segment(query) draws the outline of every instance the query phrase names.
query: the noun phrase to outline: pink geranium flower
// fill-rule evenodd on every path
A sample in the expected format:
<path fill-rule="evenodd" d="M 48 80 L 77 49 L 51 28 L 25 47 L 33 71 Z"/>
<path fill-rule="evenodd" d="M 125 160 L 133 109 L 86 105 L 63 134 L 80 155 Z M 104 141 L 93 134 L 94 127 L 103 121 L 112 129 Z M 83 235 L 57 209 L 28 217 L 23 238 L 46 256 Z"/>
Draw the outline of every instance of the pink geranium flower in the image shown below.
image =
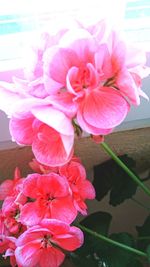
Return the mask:
<path fill-rule="evenodd" d="M 61 221 L 53 219 L 44 219 L 40 224 L 35 226 L 31 227 L 21 235 L 18 239 L 16 244 L 17 246 L 15 253 L 17 263 L 25 267 L 31 267 L 35 266 L 44 267 L 48 266 L 52 267 L 56 267 L 60 266 L 63 261 L 65 257 L 64 250 L 68 251 L 72 251 L 80 247 L 83 243 L 83 235 L 80 229 L 75 227 L 71 227 L 65 223 Z"/>
<path fill-rule="evenodd" d="M 27 203 L 22 207 L 19 219 L 23 224 L 32 226 L 37 224 L 44 218 L 53 218 L 61 220 L 65 222 L 70 223 L 76 218 L 77 212 L 74 206 L 71 195 L 69 186 L 66 178 L 54 173 L 50 173 L 46 175 L 34 174 L 28 175 L 24 183 L 23 190 L 23 194 L 27 197 L 31 199 L 31 202 Z"/>
<path fill-rule="evenodd" d="M 75 207 L 76 207 L 77 211 L 80 211 L 83 215 L 87 215 L 87 207 L 85 203 L 85 200 L 88 199 L 94 199 L 95 197 L 95 190 L 93 186 L 90 181 L 86 179 L 86 173 L 85 169 L 81 163 L 73 159 L 69 162 L 69 163 L 59 168 L 59 171 L 62 176 L 66 177 L 69 183 L 71 189 Z"/>
<path fill-rule="evenodd" d="M 74 134 L 73 127 L 69 119 L 61 112 L 50 107 L 37 107 L 32 110 L 32 114 L 30 113 L 26 113 L 19 117 L 12 117 L 10 124 L 10 131 L 12 136 L 14 140 L 16 140 L 19 144 L 32 145 L 32 150 L 34 154 L 38 161 L 44 164 L 52 166 L 56 166 L 61 165 L 68 161 L 71 157 L 73 152 Z"/>
<path fill-rule="evenodd" d="M 8 114 L 10 118 L 10 131 L 13 138 L 17 143 L 25 145 L 31 145 L 34 154 L 38 161 L 49 166 L 60 166 L 68 162 L 71 158 L 73 152 L 74 130 L 72 123 L 78 125 L 83 130 L 95 136 L 104 135 L 108 134 L 124 120 L 130 108 L 130 104 L 139 104 L 141 95 L 145 96 L 140 88 L 141 84 L 141 79 L 150 73 L 145 67 L 145 55 L 136 50 L 133 51 L 120 37 L 118 33 L 108 27 L 104 21 L 102 21 L 94 25 L 86 27 L 77 22 L 76 27 L 62 29 L 53 35 L 44 32 L 38 45 L 32 49 L 33 55 L 28 56 L 30 65 L 26 70 L 25 80 L 13 78 L 13 83 L 9 84 L 4 82 L 0 82 L 0 108 Z"/>

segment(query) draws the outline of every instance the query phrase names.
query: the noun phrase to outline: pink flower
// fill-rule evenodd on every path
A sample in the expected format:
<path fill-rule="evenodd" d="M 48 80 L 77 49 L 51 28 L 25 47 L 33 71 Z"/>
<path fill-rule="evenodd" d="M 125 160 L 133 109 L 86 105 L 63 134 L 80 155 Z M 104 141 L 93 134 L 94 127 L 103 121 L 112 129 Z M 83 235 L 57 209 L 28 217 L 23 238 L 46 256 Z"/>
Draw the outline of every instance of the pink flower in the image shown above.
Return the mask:
<path fill-rule="evenodd" d="M 69 119 L 61 112 L 50 107 L 37 107 L 32 110 L 33 115 L 29 113 L 17 117 L 12 117 L 10 124 L 10 131 L 13 138 L 17 143 L 27 145 L 32 145 L 32 150 L 34 154 L 38 161 L 44 164 L 52 166 L 56 166 L 61 165 L 68 161 L 71 157 L 73 152 L 74 134 L 73 127 Z"/>
<path fill-rule="evenodd" d="M 3 200 L 8 196 L 16 195 L 17 194 L 23 180 L 23 178 L 21 178 L 20 171 L 16 166 L 16 168 L 14 173 L 14 177 L 13 181 L 12 179 L 7 179 L 1 183 L 0 188 L 0 200 Z"/>
<path fill-rule="evenodd" d="M 84 168 L 83 165 L 75 160 L 73 158 L 69 163 L 59 168 L 60 175 L 61 175 L 67 178 L 68 181 L 71 189 L 75 207 L 76 207 L 77 211 L 80 211 L 83 215 L 87 215 L 87 207 L 85 203 L 85 200 L 88 199 L 94 199 L 95 197 L 95 190 L 90 181 L 86 179 L 86 173 Z"/>
<path fill-rule="evenodd" d="M 33 54 L 27 57 L 29 60 L 29 67 L 26 69 L 25 80 L 13 78 L 13 83 L 9 84 L 4 82 L 0 82 L 0 108 L 8 114 L 10 118 L 10 131 L 13 138 L 18 143 L 25 145 L 31 145 L 34 154 L 37 160 L 43 164 L 50 166 L 60 166 L 67 163 L 71 158 L 73 152 L 74 130 L 72 123 L 75 122 L 83 130 L 95 136 L 106 135 L 112 132 L 114 128 L 120 124 L 125 118 L 130 108 L 130 104 L 139 104 L 141 95 L 146 97 L 140 88 L 141 84 L 141 79 L 149 74 L 149 70 L 145 68 L 145 55 L 138 50 L 134 50 L 123 41 L 118 33 L 108 27 L 104 20 L 94 25 L 84 26 L 78 21 L 75 27 L 62 29 L 54 35 L 47 33 L 43 33 L 40 42 L 32 49 Z"/>
<path fill-rule="evenodd" d="M 23 194 L 31 199 L 31 202 L 25 204 L 21 209 L 20 217 L 19 219 L 23 224 L 32 226 L 37 224 L 44 218 L 55 218 L 61 220 L 65 222 L 70 223 L 74 220 L 77 214 L 76 210 L 73 203 L 72 198 L 67 180 L 63 177 L 55 173 L 51 173 L 46 175 L 34 174 L 28 175 L 24 183 L 23 190 Z"/>
<path fill-rule="evenodd" d="M 8 196 L 10 197 L 6 197 L 2 205 L 2 213 L 4 217 L 4 222 L 5 226 L 11 234 L 15 234 L 16 235 L 20 234 L 25 228 L 18 220 L 20 212 L 21 205 L 25 204 L 25 203 L 27 199 L 24 195 L 24 197 L 22 197 L 22 202 L 20 198 L 20 204 L 16 203 L 16 197 L 12 196 Z"/>
<path fill-rule="evenodd" d="M 120 91 L 115 88 L 115 84 L 108 84 L 108 80 L 112 77 L 112 72 L 107 70 L 107 58 L 109 57 L 106 44 L 99 44 L 86 30 L 78 29 L 75 31 L 68 31 L 60 41 L 60 46 L 47 49 L 43 57 L 44 63 L 44 77 L 45 83 L 50 85 L 50 88 L 56 89 L 52 81 L 59 83 L 59 89 L 61 92 L 61 88 L 66 88 L 68 92 L 73 95 L 73 100 L 77 107 L 77 121 L 83 130 L 95 135 L 102 135 L 110 133 L 112 129 L 121 123 L 126 116 L 129 110 L 129 105 Z"/>
<path fill-rule="evenodd" d="M 48 266 L 52 267 L 56 267 L 60 266 L 63 261 L 65 257 L 64 250 L 68 251 L 72 251 L 76 249 L 82 245 L 83 241 L 83 235 L 80 229 L 75 227 L 71 227 L 65 223 L 61 221 L 53 219 L 45 219 L 38 225 L 34 226 L 30 228 L 21 235 L 18 239 L 16 244 L 17 246 L 15 253 L 16 259 L 18 264 L 22 265 L 24 267 L 31 267 L 35 266 L 44 267 Z"/>

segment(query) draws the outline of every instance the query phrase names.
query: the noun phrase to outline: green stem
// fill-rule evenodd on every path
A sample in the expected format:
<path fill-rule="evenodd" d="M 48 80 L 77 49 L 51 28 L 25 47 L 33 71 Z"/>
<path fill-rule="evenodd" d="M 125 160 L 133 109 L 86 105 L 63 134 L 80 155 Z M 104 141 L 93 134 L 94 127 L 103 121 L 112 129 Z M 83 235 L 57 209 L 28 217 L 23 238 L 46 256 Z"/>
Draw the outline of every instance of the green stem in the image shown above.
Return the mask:
<path fill-rule="evenodd" d="M 125 171 L 138 186 L 149 196 L 150 196 L 150 189 L 146 186 L 145 185 L 131 170 L 124 164 L 109 147 L 105 142 L 102 142 L 101 145 L 104 149 L 112 158 L 121 168 Z"/>
<path fill-rule="evenodd" d="M 136 199 L 135 198 L 131 198 L 132 202 L 133 201 L 140 206 L 145 209 L 149 211 L 150 211 L 150 208 L 146 206 L 142 203 Z"/>
<path fill-rule="evenodd" d="M 127 251 L 137 255 L 140 256 L 147 258 L 147 254 L 139 250 L 133 248 L 121 243 L 111 239 L 103 235 L 99 234 L 98 233 L 93 231 L 88 228 L 85 228 L 87 227 L 81 225 L 81 224 L 76 225 L 82 230 L 85 232 L 86 232 L 91 235 L 112 245 L 123 249 Z"/>

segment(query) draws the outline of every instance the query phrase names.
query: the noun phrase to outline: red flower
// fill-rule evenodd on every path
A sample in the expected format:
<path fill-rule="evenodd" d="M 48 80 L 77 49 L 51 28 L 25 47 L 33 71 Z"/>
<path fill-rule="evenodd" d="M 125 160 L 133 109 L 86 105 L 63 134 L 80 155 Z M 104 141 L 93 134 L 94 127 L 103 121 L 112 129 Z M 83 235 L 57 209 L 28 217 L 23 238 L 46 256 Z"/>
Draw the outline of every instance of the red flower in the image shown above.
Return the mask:
<path fill-rule="evenodd" d="M 51 173 L 46 175 L 34 174 L 28 175 L 24 183 L 23 190 L 23 194 L 28 197 L 33 201 L 25 204 L 21 209 L 20 220 L 23 224 L 31 226 L 37 224 L 44 218 L 53 218 L 61 220 L 65 222 L 70 223 L 76 218 L 77 212 L 74 206 L 70 192 L 69 184 L 65 178 L 55 173 Z"/>

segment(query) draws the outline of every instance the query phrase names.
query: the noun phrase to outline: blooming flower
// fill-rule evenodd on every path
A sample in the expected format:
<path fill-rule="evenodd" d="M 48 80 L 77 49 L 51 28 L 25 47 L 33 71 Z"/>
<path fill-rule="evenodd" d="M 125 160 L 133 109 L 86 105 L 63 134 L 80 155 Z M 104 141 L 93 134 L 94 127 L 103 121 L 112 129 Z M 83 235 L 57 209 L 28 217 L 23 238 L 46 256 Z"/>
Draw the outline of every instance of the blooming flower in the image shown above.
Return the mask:
<path fill-rule="evenodd" d="M 42 122 L 42 121 L 37 119 L 31 114 L 26 114 L 20 118 L 16 117 L 12 117 L 10 124 L 10 131 L 13 137 L 17 142 L 21 144 L 32 145 L 32 150 L 34 154 L 39 161 L 44 164 L 55 166 L 64 164 L 66 162 L 71 158 L 73 151 L 74 135 L 73 128 L 69 120 L 64 114 L 57 110 L 54 110 L 50 108 L 34 108 L 34 111 L 40 119 L 42 119 L 41 116 L 43 116 L 43 122 L 47 120 L 47 124 Z M 48 125 L 50 123 L 48 121 L 50 121 L 51 126 Z"/>
<path fill-rule="evenodd" d="M 149 71 L 145 68 L 145 55 L 136 50 L 133 51 L 120 37 L 116 32 L 108 27 L 103 20 L 98 23 L 87 27 L 78 22 L 75 27 L 62 29 L 54 35 L 47 33 L 42 34 L 39 44 L 33 48 L 30 57 L 30 63 L 25 72 L 25 80 L 13 78 L 13 83 L 9 84 L 4 82 L 0 82 L 0 108 L 4 111 L 11 117 L 10 124 L 10 131 L 13 139 L 19 144 L 30 145 L 37 160 L 43 164 L 50 166 L 60 166 L 68 162 L 71 158 L 73 153 L 74 133 L 73 125 L 76 124 L 84 131 L 96 136 L 109 134 L 118 125 L 124 120 L 130 108 L 130 104 L 139 104 L 140 100 L 139 96 L 145 94 L 140 90 L 141 82 L 141 78 L 148 75 Z"/>
<path fill-rule="evenodd" d="M 87 207 L 85 203 L 85 200 L 88 199 L 94 199 L 95 197 L 95 190 L 93 186 L 90 181 L 86 179 L 86 173 L 84 168 L 82 164 L 81 166 L 81 163 L 73 159 L 69 162 L 69 163 L 59 168 L 60 175 L 65 176 L 67 179 L 69 183 L 71 189 L 75 207 L 79 211 L 84 215 L 88 214 L 87 213 Z"/>
<path fill-rule="evenodd" d="M 52 267 L 56 267 L 60 266 L 63 261 L 65 257 L 64 251 L 72 251 L 76 249 L 82 245 L 83 241 L 83 235 L 80 229 L 75 227 L 71 227 L 65 223 L 61 221 L 53 219 L 44 219 L 38 225 L 31 227 L 21 235 L 18 239 L 16 243 L 17 247 L 15 251 L 15 255 L 18 263 L 24 267 L 31 267 L 36 266 L 43 267 L 48 266 Z"/>
<path fill-rule="evenodd" d="M 70 223 L 74 220 L 77 214 L 76 210 L 73 203 L 72 198 L 67 180 L 63 177 L 54 173 L 50 173 L 46 175 L 34 174 L 28 175 L 24 183 L 23 190 L 23 194 L 27 197 L 31 199 L 31 202 L 27 203 L 22 207 L 19 219 L 23 224 L 31 226 L 37 224 L 44 218 L 53 218 L 61 220 L 65 222 Z"/>

